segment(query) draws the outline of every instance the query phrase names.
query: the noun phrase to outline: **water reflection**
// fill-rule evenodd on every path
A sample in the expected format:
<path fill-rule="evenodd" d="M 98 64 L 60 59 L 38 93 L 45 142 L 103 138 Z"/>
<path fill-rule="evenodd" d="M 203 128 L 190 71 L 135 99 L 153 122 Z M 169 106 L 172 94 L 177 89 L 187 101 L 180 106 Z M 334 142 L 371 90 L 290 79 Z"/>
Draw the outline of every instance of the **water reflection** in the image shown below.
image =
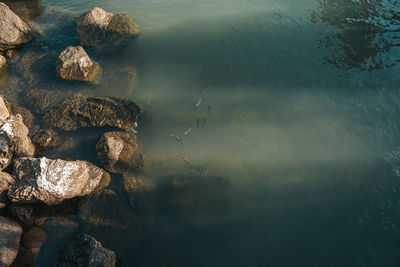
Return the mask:
<path fill-rule="evenodd" d="M 349 69 L 373 70 L 386 68 L 394 66 L 400 60 L 397 58 L 392 58 L 388 53 L 394 48 L 400 46 L 398 32 L 400 32 L 400 17 L 398 12 L 400 7 L 400 2 L 392 0 L 363 0 L 359 1 L 351 0 L 318 0 L 319 7 L 311 13 L 311 19 L 313 23 L 321 22 L 330 24 L 337 27 L 338 31 L 323 33 L 320 42 L 320 46 L 330 51 L 325 58 L 327 62 L 340 68 Z"/>

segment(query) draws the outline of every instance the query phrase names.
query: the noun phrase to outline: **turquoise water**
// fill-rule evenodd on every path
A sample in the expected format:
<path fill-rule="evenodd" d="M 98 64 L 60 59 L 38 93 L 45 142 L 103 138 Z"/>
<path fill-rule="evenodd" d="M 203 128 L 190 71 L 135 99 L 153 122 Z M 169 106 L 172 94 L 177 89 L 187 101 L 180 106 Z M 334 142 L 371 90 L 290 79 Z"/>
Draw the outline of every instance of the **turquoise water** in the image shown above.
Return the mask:
<path fill-rule="evenodd" d="M 93 1 L 44 0 L 43 14 L 33 20 L 44 30 L 45 38 L 40 38 L 33 44 L 44 42 L 47 49 L 58 53 L 68 45 L 78 45 L 72 19 L 95 6 L 114 12 L 129 12 L 142 27 L 141 36 L 124 46 L 109 50 L 92 49 L 87 52 L 105 69 L 100 85 L 74 84 L 58 81 L 52 64 L 42 66 L 42 72 L 33 74 L 38 81 L 17 86 L 20 90 L 43 88 L 54 93 L 81 92 L 87 95 L 120 95 L 139 103 L 146 111 L 139 125 L 138 141 L 144 153 L 150 177 L 162 188 L 174 177 L 185 177 L 190 185 L 183 202 L 174 207 L 161 205 L 154 216 L 155 225 L 138 246 L 132 246 L 130 255 L 119 255 L 123 266 L 240 266 L 398 266 L 400 262 L 400 137 L 400 116 L 399 68 L 396 64 L 400 58 L 397 29 L 399 6 L 395 1 L 305 0 L 231 0 Z M 2 93 L 25 104 L 29 101 L 16 95 L 12 67 L 7 81 L 3 77 Z M 190 129 L 181 147 L 169 134 L 181 136 Z M 128 238 L 122 241 L 128 249 L 132 241 Z"/>

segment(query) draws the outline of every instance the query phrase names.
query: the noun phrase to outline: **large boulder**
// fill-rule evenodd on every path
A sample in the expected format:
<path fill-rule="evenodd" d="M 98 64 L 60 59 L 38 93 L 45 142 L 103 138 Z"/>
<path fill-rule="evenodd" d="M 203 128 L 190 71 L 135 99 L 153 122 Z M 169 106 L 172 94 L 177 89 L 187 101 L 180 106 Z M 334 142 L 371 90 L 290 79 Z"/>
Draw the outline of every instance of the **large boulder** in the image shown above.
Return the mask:
<path fill-rule="evenodd" d="M 59 204 L 64 200 L 76 197 L 90 195 L 103 180 L 110 180 L 109 174 L 100 168 L 86 161 L 66 161 L 58 159 L 54 160 L 43 157 L 41 158 L 20 158 L 15 160 L 13 174 L 15 181 L 8 192 L 8 196 L 11 201 L 16 202 L 28 203 L 41 201 L 49 205 Z"/>
<path fill-rule="evenodd" d="M 136 125 L 136 121 L 141 112 L 140 106 L 133 102 L 120 97 L 107 96 L 105 97 L 86 97 L 81 94 L 76 94 L 70 97 L 69 97 L 55 108 L 46 113 L 43 119 L 45 125 L 50 128 L 58 128 L 66 131 L 77 130 L 78 128 L 89 127 L 113 127 L 127 130 L 128 131 L 134 131 Z"/>
<path fill-rule="evenodd" d="M 16 257 L 17 256 L 22 232 L 22 227 L 15 221 L 9 218 L 1 217 L 0 215 L 0 266 L 10 266 Z"/>
<path fill-rule="evenodd" d="M 90 47 L 96 46 L 105 42 L 106 41 L 121 41 L 139 34 L 140 30 L 139 26 L 129 14 L 115 14 L 104 10 L 98 7 L 94 8 L 81 16 L 77 19 L 77 31 L 80 42 L 83 46 Z"/>
<path fill-rule="evenodd" d="M 13 12 L 10 9 L 6 4 L 0 2 L 0 51 L 5 51 L 32 41 L 35 37 L 30 27 Z"/>
<path fill-rule="evenodd" d="M 70 80 L 91 81 L 95 81 L 98 77 L 101 72 L 101 68 L 99 64 L 92 60 L 81 46 L 69 46 L 61 52 L 58 57 L 56 63 L 56 69 L 59 77 L 63 79 Z"/>
<path fill-rule="evenodd" d="M 143 160 L 141 156 L 137 151 L 137 145 L 134 137 L 131 133 L 114 131 L 105 133 L 100 139 L 96 146 L 96 150 L 99 161 L 102 163 L 106 170 L 115 173 L 122 173 L 128 170 L 139 168 L 143 165 Z"/>
<path fill-rule="evenodd" d="M 61 251 L 58 258 L 57 266 L 62 267 L 76 266 L 77 267 L 114 267 L 116 263 L 116 256 L 114 252 L 108 249 L 103 247 L 102 244 L 92 237 L 86 234 L 79 234 L 74 237 L 71 240 Z"/>

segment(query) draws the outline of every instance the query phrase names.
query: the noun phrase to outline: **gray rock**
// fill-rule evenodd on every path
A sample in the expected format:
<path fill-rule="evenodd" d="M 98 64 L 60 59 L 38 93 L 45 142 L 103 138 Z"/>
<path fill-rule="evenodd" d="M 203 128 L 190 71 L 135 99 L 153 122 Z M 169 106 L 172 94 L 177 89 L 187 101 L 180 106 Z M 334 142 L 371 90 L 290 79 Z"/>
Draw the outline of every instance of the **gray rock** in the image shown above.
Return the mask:
<path fill-rule="evenodd" d="M 22 232 L 22 228 L 17 222 L 12 219 L 3 217 L 0 216 L 0 266 L 10 266 L 16 257 L 17 256 Z"/>
<path fill-rule="evenodd" d="M 88 47 L 96 46 L 106 41 L 121 41 L 130 37 L 133 37 L 139 34 L 140 30 L 138 24 L 134 21 L 133 17 L 127 14 L 116 14 L 104 11 L 103 9 L 96 7 L 77 18 L 77 31 L 79 39 L 82 45 Z"/>
<path fill-rule="evenodd" d="M 48 128 L 58 128 L 66 131 L 77 130 L 78 128 L 89 127 L 113 127 L 127 130 L 128 131 L 134 131 L 136 125 L 135 122 L 141 111 L 140 106 L 133 102 L 120 97 L 86 97 L 81 94 L 76 94 L 70 97 L 69 97 L 55 108 L 44 115 L 43 122 Z"/>
<path fill-rule="evenodd" d="M 95 81 L 98 77 L 101 72 L 101 68 L 100 65 L 91 59 L 82 47 L 78 46 L 69 46 L 61 52 L 57 59 L 56 65 L 56 69 L 59 77 L 63 79 L 70 80 L 91 81 Z"/>
<path fill-rule="evenodd" d="M 21 45 L 29 42 L 34 39 L 34 35 L 30 27 L 13 12 L 12 12 L 8 6 L 0 2 L 0 51 L 4 51 Z"/>
<path fill-rule="evenodd" d="M 92 237 L 86 234 L 79 234 L 74 237 L 71 240 L 61 251 L 59 255 L 58 260 L 57 266 L 62 267 L 76 266 L 77 267 L 111 267 L 115 266 L 116 262 L 116 256 L 114 252 L 101 246 L 103 245 Z"/>
<path fill-rule="evenodd" d="M 122 173 L 128 170 L 132 170 L 143 165 L 143 160 L 141 156 L 137 151 L 137 145 L 134 136 L 129 133 L 123 132 L 119 132 L 115 131 L 106 133 L 102 136 L 96 146 L 97 155 L 100 162 L 104 165 L 105 169 L 111 172 L 118 173 Z"/>
<path fill-rule="evenodd" d="M 8 196 L 11 201 L 16 202 L 28 203 L 41 201 L 49 205 L 60 204 L 63 200 L 75 197 L 89 195 L 104 180 L 109 180 L 109 174 L 100 168 L 86 161 L 66 161 L 58 159 L 54 160 L 43 157 L 41 158 L 19 158 L 14 161 L 14 165 L 13 176 L 16 180 L 8 192 Z"/>

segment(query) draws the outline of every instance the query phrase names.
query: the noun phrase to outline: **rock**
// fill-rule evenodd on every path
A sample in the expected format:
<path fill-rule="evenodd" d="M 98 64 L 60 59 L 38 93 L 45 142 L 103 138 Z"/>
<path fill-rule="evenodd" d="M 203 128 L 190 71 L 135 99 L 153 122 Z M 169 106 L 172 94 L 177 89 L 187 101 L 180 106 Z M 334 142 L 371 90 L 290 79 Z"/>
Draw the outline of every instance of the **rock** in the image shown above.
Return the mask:
<path fill-rule="evenodd" d="M 107 12 L 100 8 L 96 7 L 81 16 L 77 19 L 77 31 L 80 42 L 83 46 L 90 47 L 96 46 L 105 42 L 106 41 L 121 41 L 130 37 L 133 37 L 139 34 L 140 29 L 134 20 L 133 17 L 127 14 L 114 14 L 110 12 Z"/>
<path fill-rule="evenodd" d="M 7 66 L 7 62 L 6 58 L 2 55 L 0 55 L 0 73 L 3 71 L 1 70 Z"/>
<path fill-rule="evenodd" d="M 13 103 L 9 102 L 5 100 L 5 103 L 11 115 L 15 115 L 20 114 L 22 117 L 24 125 L 25 124 L 29 131 L 29 134 L 31 134 L 37 131 L 38 125 L 35 125 L 35 119 L 32 113 L 27 109 L 23 107 Z"/>
<path fill-rule="evenodd" d="M 67 99 L 45 115 L 42 122 L 48 127 L 56 128 L 67 131 L 76 130 L 83 127 L 113 127 L 127 130 L 128 131 L 134 131 L 136 125 L 136 121 L 141 112 L 141 108 L 135 103 L 120 97 L 114 97 L 110 96 L 106 97 L 86 97 L 81 94 L 76 94 L 67 98 Z"/>
<path fill-rule="evenodd" d="M 25 248 L 21 247 L 20 249 L 18 258 L 23 264 L 32 265 L 35 263 L 36 259 L 38 256 L 41 249 L 40 247 L 34 248 Z"/>
<path fill-rule="evenodd" d="M 5 55 L 7 59 L 14 60 L 18 58 L 20 54 L 20 52 L 16 50 L 12 49 L 7 51 L 6 51 Z"/>
<path fill-rule="evenodd" d="M 41 201 L 49 205 L 60 204 L 63 200 L 76 197 L 89 195 L 100 184 L 103 179 L 110 179 L 108 173 L 94 165 L 85 161 L 66 161 L 58 159 L 54 160 L 43 157 L 41 158 L 19 158 L 14 161 L 14 165 L 13 176 L 16 181 L 8 192 L 8 196 L 11 201 L 16 202 L 28 203 Z"/>
<path fill-rule="evenodd" d="M 136 152 L 137 146 L 135 139 L 133 135 L 125 132 L 119 132 L 115 131 L 106 133 L 102 136 L 96 146 L 96 150 L 99 161 L 104 165 L 105 169 L 111 172 L 118 173 L 122 173 L 127 170 L 131 170 L 143 166 L 143 160 L 140 154 Z"/>
<path fill-rule="evenodd" d="M 114 267 L 116 263 L 116 256 L 114 252 L 101 246 L 103 245 L 92 237 L 86 234 L 78 234 L 70 240 L 70 241 L 61 251 L 58 258 L 57 266 L 62 267 L 76 266 L 77 267 Z"/>
<path fill-rule="evenodd" d="M 65 91 L 61 92 L 57 90 L 34 89 L 24 91 L 21 97 L 25 103 L 27 103 L 28 108 L 34 112 L 41 114 L 45 113 L 56 106 L 65 99 Z"/>
<path fill-rule="evenodd" d="M 0 170 L 3 170 L 8 167 L 8 166 L 11 162 L 13 155 L 13 149 L 9 138 L 4 134 L 0 134 Z"/>
<path fill-rule="evenodd" d="M 155 194 L 156 184 L 148 178 L 143 175 L 144 174 L 123 173 L 123 185 L 126 192 L 130 195 L 130 199 L 132 206 L 144 210 L 150 210 L 156 206 L 156 201 Z"/>
<path fill-rule="evenodd" d="M 20 205 L 13 203 L 8 208 L 12 216 L 17 219 L 23 224 L 25 225 L 29 225 L 31 223 L 31 219 L 33 211 L 34 211 L 33 207 L 25 205 Z"/>
<path fill-rule="evenodd" d="M 10 112 L 3 97 L 0 96 L 0 121 L 5 120 L 10 116 Z"/>
<path fill-rule="evenodd" d="M 36 17 L 40 16 L 43 13 L 42 0 L 31 0 L 27 1 L 11 0 L 2 0 L 5 4 L 9 6 L 9 8 L 21 18 L 26 21 L 29 21 Z"/>
<path fill-rule="evenodd" d="M 22 227 L 15 221 L 9 218 L 1 217 L 0 215 L 0 266 L 10 266 L 18 254 L 18 250 L 22 232 Z"/>
<path fill-rule="evenodd" d="M 0 2 L 0 51 L 5 51 L 11 49 L 29 42 L 33 40 L 34 36 L 32 31 L 30 27 L 13 12 L 12 12 L 8 6 Z"/>
<path fill-rule="evenodd" d="M 14 181 L 14 180 L 10 174 L 4 172 L 0 172 L 0 209 L 4 208 L 6 206 L 7 196 L 7 191 L 11 186 Z"/>
<path fill-rule="evenodd" d="M 91 59 L 82 47 L 78 46 L 70 46 L 63 50 L 60 54 L 57 59 L 56 65 L 56 69 L 59 77 L 63 79 L 70 80 L 91 81 L 95 81 L 98 77 L 101 71 L 100 65 Z"/>
<path fill-rule="evenodd" d="M 29 131 L 23 122 L 22 116 L 19 114 L 15 115 L 11 115 L 7 120 L 5 120 L 0 128 L 0 135 L 4 135 L 0 139 L 0 144 L 4 144 L 5 135 L 9 140 L 9 146 L 11 146 L 14 155 L 20 157 L 26 156 L 30 157 L 34 155 L 35 149 L 28 135 Z M 2 151 L 0 149 L 0 155 L 2 155 Z"/>
<path fill-rule="evenodd" d="M 108 248 L 118 252 L 122 260 L 126 257 L 130 256 L 133 247 L 137 245 L 138 238 L 138 234 L 136 222 L 136 217 L 131 207 L 121 200 L 115 192 L 106 189 L 101 192 L 92 195 L 82 206 L 79 211 L 79 216 L 82 222 L 82 225 L 85 232 L 93 236 Z M 130 247 L 127 247 L 125 243 L 121 240 L 130 240 Z"/>
<path fill-rule="evenodd" d="M 23 234 L 23 239 L 22 237 L 23 245 L 24 247 L 29 249 L 30 248 L 39 248 L 42 246 L 46 239 L 46 234 L 42 229 L 42 228 L 36 226 L 32 226 L 27 232 Z"/>
<path fill-rule="evenodd" d="M 61 139 L 57 132 L 53 130 L 49 129 L 42 129 L 38 132 L 36 133 L 32 140 L 34 144 L 43 147 L 52 147 L 57 146 L 61 144 Z"/>

